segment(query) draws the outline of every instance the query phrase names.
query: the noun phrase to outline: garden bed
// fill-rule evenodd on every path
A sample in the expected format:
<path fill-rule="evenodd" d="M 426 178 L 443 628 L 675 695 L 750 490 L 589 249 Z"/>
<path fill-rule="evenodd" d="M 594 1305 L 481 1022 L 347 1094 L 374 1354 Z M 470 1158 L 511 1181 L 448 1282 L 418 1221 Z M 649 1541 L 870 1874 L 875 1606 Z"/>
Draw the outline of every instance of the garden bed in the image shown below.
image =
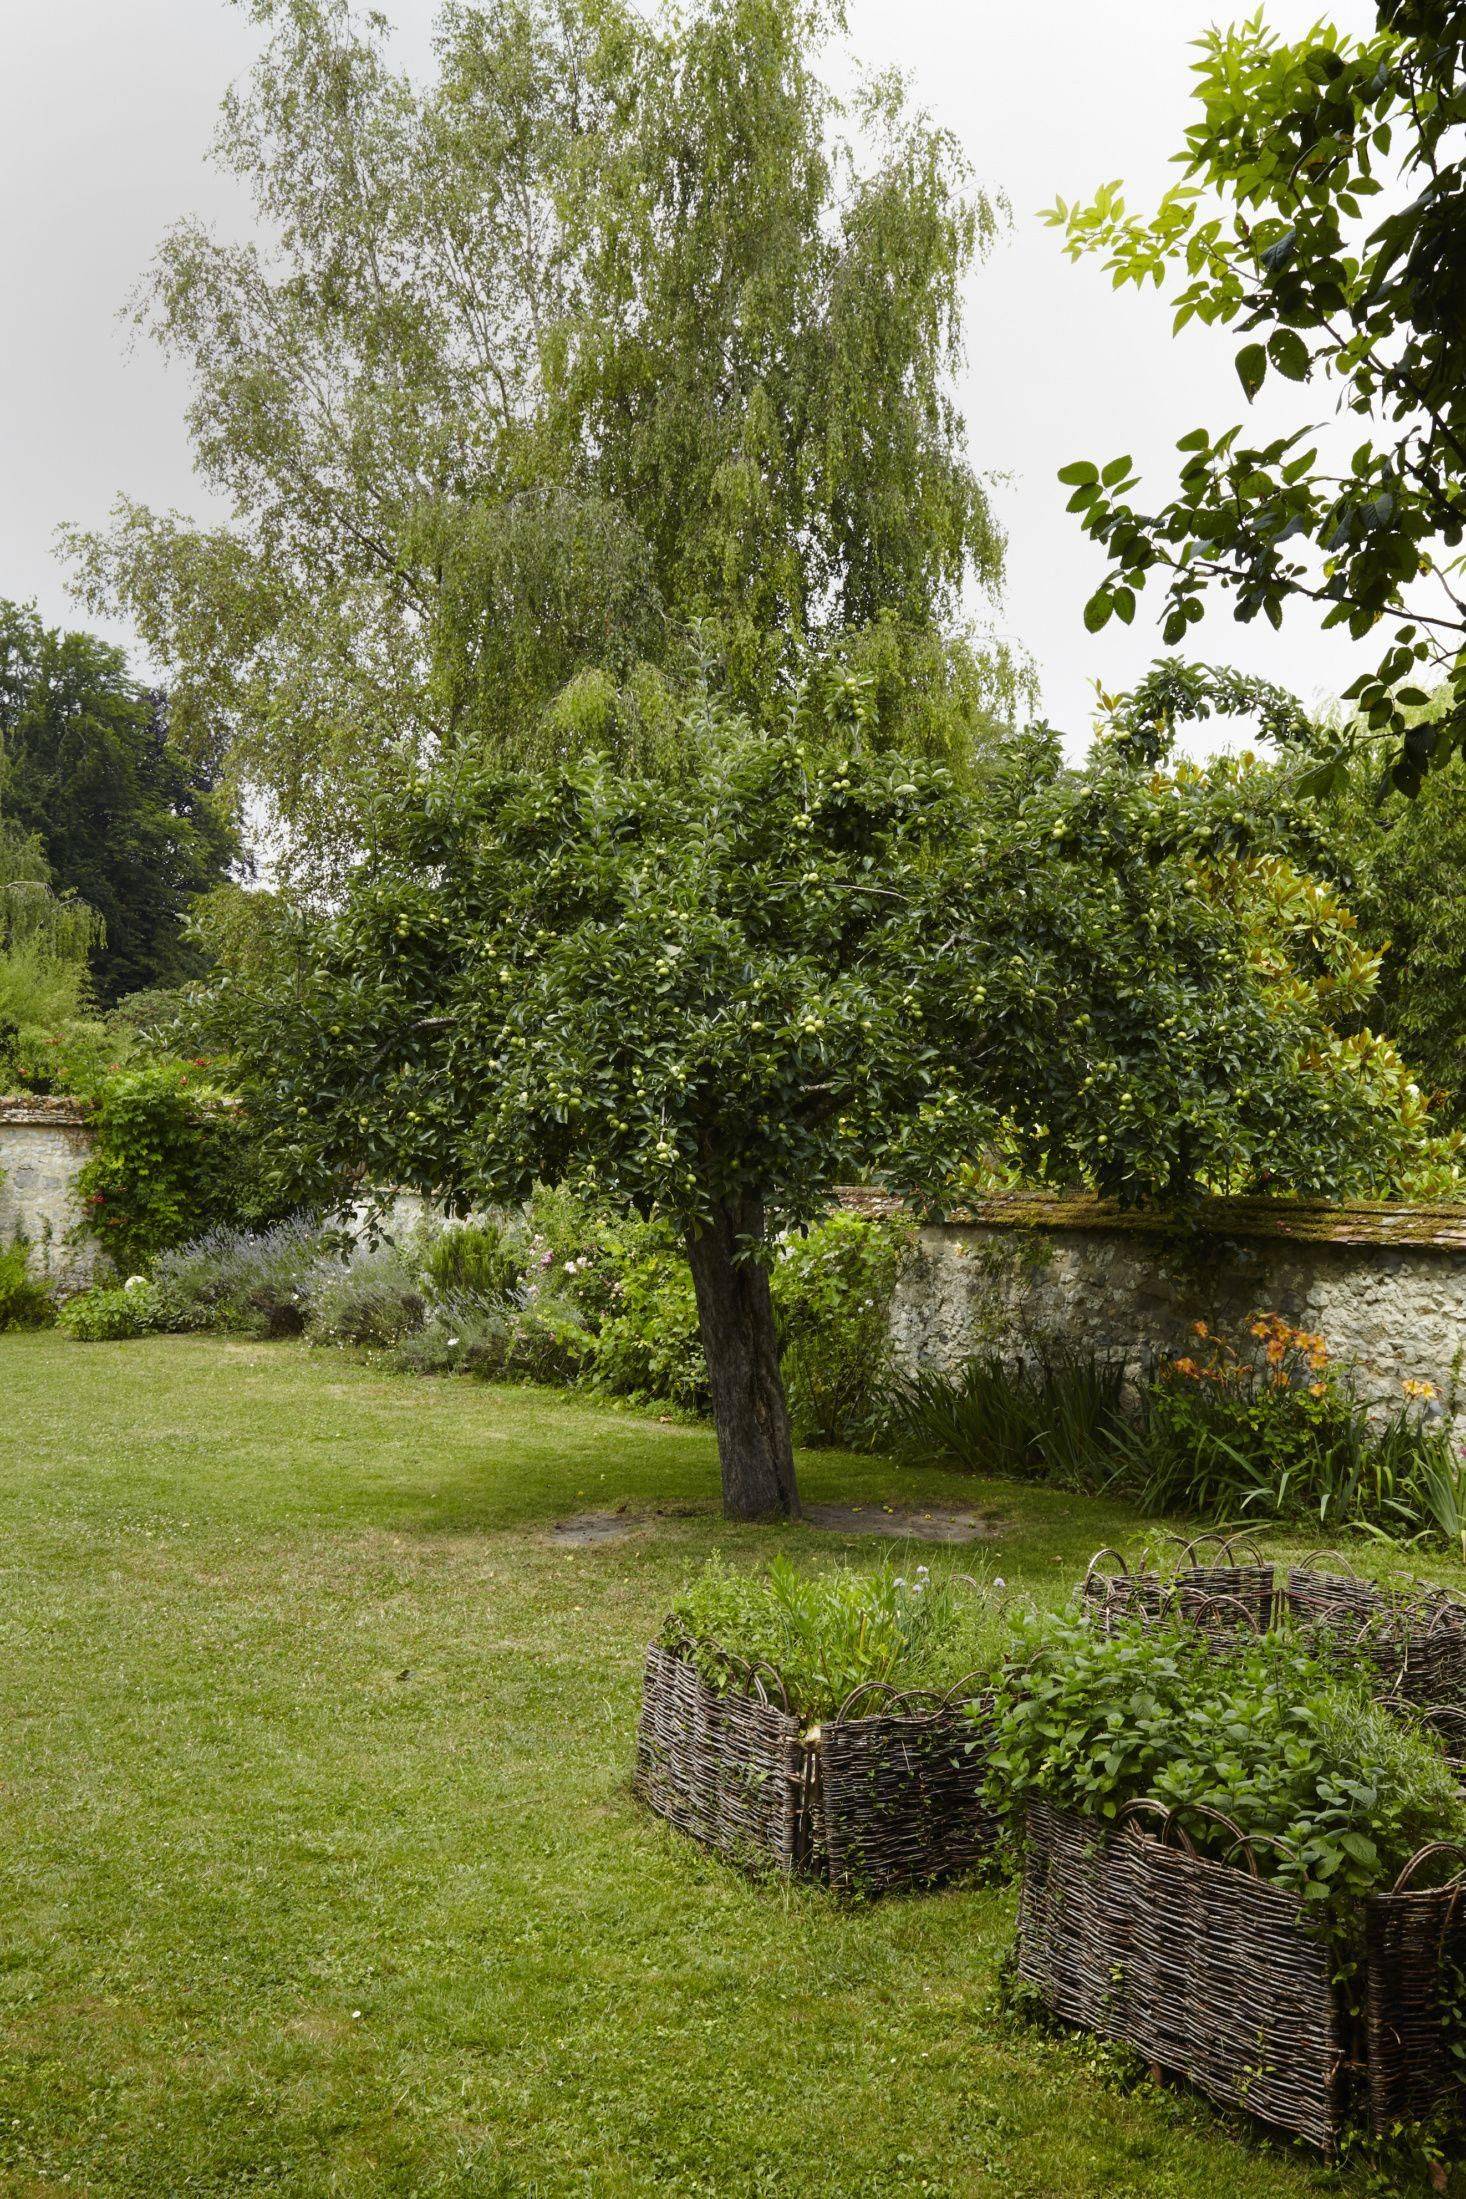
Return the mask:
<path fill-rule="evenodd" d="M 1331 1573 L 1315 1563 L 1278 1569 L 1244 1538 L 1203 1537 L 1180 1548 L 1176 1570 L 1129 1569 L 1119 1551 L 1103 1550 L 1091 1560 L 1083 1585 L 1084 1600 L 1104 1625 L 1131 1616 L 1158 1621 L 1174 1615 L 1190 1619 L 1224 1643 L 1247 1631 L 1258 1633 L 1291 1622 L 1303 1632 L 1312 1651 L 1347 1672 L 1363 1660 L 1377 1671 L 1381 1696 L 1426 1713 L 1466 1707 L 1466 1599 L 1410 1579 L 1381 1587 L 1350 1573 Z M 1116 1571 L 1099 1570 L 1106 1559 L 1114 1559 Z"/>
<path fill-rule="evenodd" d="M 676 1827 L 735 1864 L 813 1876 L 845 1894 L 866 1896 L 939 1883 L 975 1866 L 991 1850 L 999 1828 L 982 1797 L 987 1761 L 979 1705 L 956 1689 L 943 1695 L 875 1686 L 857 1688 L 836 1716 L 806 1729 L 793 1714 L 779 1674 L 721 1653 L 730 1685 L 717 1690 L 677 1648 L 653 1644 L 647 1655 L 633 1785 L 642 1800 Z"/>
<path fill-rule="evenodd" d="M 1212 2097 L 1332 2154 L 1352 2113 L 1361 2109 L 1376 2135 L 1434 2111 L 1460 2084 L 1446 2028 L 1452 1971 L 1466 1956 L 1461 1878 L 1433 1888 L 1416 1881 L 1431 1865 L 1462 1860 L 1458 1851 L 1427 1849 L 1406 1869 L 1394 1890 L 1363 1901 L 1364 2019 L 1350 2015 L 1329 1937 L 1295 1893 L 1260 1879 L 1253 1851 L 1239 1832 L 1225 1862 L 1197 1854 L 1178 1815 L 1157 1802 L 1129 1803 L 1113 1829 L 1035 1801 L 1028 1806 L 1016 1970 L 1055 2015 L 1136 2049 L 1154 2066 L 1185 2078 Z"/>

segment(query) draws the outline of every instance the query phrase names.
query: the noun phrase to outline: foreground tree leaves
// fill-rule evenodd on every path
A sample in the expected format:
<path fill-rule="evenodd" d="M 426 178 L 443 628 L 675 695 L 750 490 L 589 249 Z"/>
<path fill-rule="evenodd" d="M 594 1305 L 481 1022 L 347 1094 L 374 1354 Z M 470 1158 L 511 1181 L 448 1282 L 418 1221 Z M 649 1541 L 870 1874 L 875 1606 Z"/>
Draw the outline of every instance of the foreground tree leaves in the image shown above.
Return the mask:
<path fill-rule="evenodd" d="M 1177 330 L 1193 319 L 1245 333 L 1235 367 L 1249 403 L 1271 375 L 1307 387 L 1307 420 L 1337 408 L 1358 445 L 1346 459 L 1321 456 L 1315 424 L 1258 443 L 1241 424 L 1182 437 L 1179 486 L 1168 502 L 1137 503 L 1129 471 L 1079 461 L 1060 472 L 1085 531 L 1109 553 L 1111 568 L 1085 613 L 1092 630 L 1158 577 L 1165 590 L 1165 642 L 1182 643 L 1215 586 L 1230 597 L 1236 618 L 1281 624 L 1289 604 L 1307 600 L 1379 655 L 1345 693 L 1370 731 L 1393 735 L 1393 784 L 1414 794 L 1426 770 L 1466 744 L 1466 612 L 1460 582 L 1466 475 L 1466 172 L 1459 135 L 1466 118 L 1466 8 L 1457 0 L 1380 0 L 1376 35 L 1354 40 L 1323 22 L 1298 44 L 1283 43 L 1257 16 L 1199 40 L 1195 118 L 1179 157 L 1185 173 L 1149 220 L 1132 215 L 1114 183 L 1087 204 L 1058 203 L 1047 218 L 1064 230 L 1069 254 L 1101 253 L 1117 284 L 1172 283 Z M 1446 683 L 1442 707 L 1422 722 L 1423 680 Z"/>

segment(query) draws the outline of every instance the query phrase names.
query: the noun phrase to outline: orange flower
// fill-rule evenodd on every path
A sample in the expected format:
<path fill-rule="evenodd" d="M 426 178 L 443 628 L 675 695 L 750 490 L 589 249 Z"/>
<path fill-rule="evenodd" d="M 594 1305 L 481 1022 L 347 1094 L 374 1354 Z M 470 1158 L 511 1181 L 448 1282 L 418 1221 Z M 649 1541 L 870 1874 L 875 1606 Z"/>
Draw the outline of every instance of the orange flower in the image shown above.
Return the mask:
<path fill-rule="evenodd" d="M 1207 1339 L 1210 1333 L 1206 1321 L 1198 1320 L 1192 1326 L 1192 1332 L 1198 1339 Z"/>

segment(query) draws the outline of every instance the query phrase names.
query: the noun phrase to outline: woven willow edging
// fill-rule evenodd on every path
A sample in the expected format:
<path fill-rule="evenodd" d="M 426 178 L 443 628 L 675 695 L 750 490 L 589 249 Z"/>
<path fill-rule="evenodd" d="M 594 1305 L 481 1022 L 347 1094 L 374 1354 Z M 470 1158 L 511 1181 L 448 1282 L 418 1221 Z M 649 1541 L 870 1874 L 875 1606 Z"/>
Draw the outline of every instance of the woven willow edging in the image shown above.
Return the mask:
<path fill-rule="evenodd" d="M 1155 1620 L 1174 1614 L 1190 1619 L 1226 1643 L 1245 1631 L 1260 1632 L 1291 1620 L 1306 1633 L 1313 1650 L 1349 1671 L 1366 1662 L 1377 1674 L 1382 1698 L 1430 1714 L 1466 1707 L 1466 1602 L 1448 1591 L 1405 1580 L 1394 1594 L 1356 1576 L 1319 1570 L 1316 1565 L 1296 1565 L 1281 1573 L 1244 1538 L 1206 1537 L 1185 1546 L 1176 1572 L 1129 1571 L 1118 1551 L 1104 1550 L 1092 1558 L 1083 1586 L 1086 1600 L 1104 1624 L 1129 1614 Z M 1115 1559 L 1118 1570 L 1106 1574 L 1098 1569 L 1103 1559 Z"/>
<path fill-rule="evenodd" d="M 898 1694 L 894 1689 L 866 1688 L 850 1698 L 838 1717 L 806 1732 L 791 1713 L 778 1675 L 724 1658 L 737 1685 L 726 1693 L 710 1687 L 687 1656 L 653 1644 L 647 1656 L 633 1780 L 637 1796 L 674 1826 L 738 1865 L 815 1875 L 842 1893 L 865 1895 L 935 1884 L 975 1865 L 992 1847 L 999 1825 L 981 1800 L 987 1757 L 982 1725 L 964 1700 Z"/>
<path fill-rule="evenodd" d="M 1417 1889 L 1411 1882 L 1419 1868 L 1445 1851 L 1422 1850 L 1391 1893 L 1372 1896 L 1364 1903 L 1365 1990 L 1363 2023 L 1351 2023 L 1319 1924 L 1288 1891 L 1261 1881 L 1245 1839 L 1234 1844 L 1246 1867 L 1198 1856 L 1173 1813 L 1154 1801 L 1131 1804 L 1112 1831 L 1035 1801 L 1027 1807 L 1017 1970 L 1055 2015 L 1136 2049 L 1155 2065 L 1330 2154 L 1356 2101 L 1377 2134 L 1430 2112 L 1458 2083 L 1447 2031 L 1448 1972 L 1466 1956 L 1460 1877 L 1445 1887 Z"/>

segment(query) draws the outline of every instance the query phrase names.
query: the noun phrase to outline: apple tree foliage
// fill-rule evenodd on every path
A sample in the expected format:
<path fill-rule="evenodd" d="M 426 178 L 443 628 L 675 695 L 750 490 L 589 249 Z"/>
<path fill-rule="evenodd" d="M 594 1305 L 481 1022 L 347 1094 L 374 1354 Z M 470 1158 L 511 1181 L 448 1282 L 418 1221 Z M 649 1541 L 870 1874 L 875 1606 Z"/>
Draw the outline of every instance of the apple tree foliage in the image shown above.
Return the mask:
<path fill-rule="evenodd" d="M 1333 1044 L 1319 906 L 1294 906 L 1268 843 L 1274 814 L 1231 781 L 1141 768 L 1122 755 L 1070 773 L 1042 733 L 1018 742 L 977 782 L 879 749 L 866 736 L 864 686 L 847 680 L 836 711 L 795 709 L 764 735 L 710 716 L 695 776 L 632 775 L 594 759 L 558 771 L 407 765 L 373 818 L 371 848 L 328 910 L 283 915 L 270 943 L 226 964 L 209 1003 L 215 1036 L 242 1066 L 247 1103 L 302 1167 L 348 1168 L 472 1204 L 589 1173 L 607 1196 L 676 1221 L 693 1271 L 730 1514 L 793 1512 L 798 1501 L 766 1272 L 775 1235 L 818 1214 L 838 1184 L 876 1181 L 918 1198 L 940 1199 L 961 1158 L 1002 1150 L 1030 1176 L 1088 1184 L 1127 1202 L 1273 1185 L 1329 1194 L 1389 1186 L 1429 1142 L 1425 1120 L 1407 1120 L 1362 1060 Z"/>

